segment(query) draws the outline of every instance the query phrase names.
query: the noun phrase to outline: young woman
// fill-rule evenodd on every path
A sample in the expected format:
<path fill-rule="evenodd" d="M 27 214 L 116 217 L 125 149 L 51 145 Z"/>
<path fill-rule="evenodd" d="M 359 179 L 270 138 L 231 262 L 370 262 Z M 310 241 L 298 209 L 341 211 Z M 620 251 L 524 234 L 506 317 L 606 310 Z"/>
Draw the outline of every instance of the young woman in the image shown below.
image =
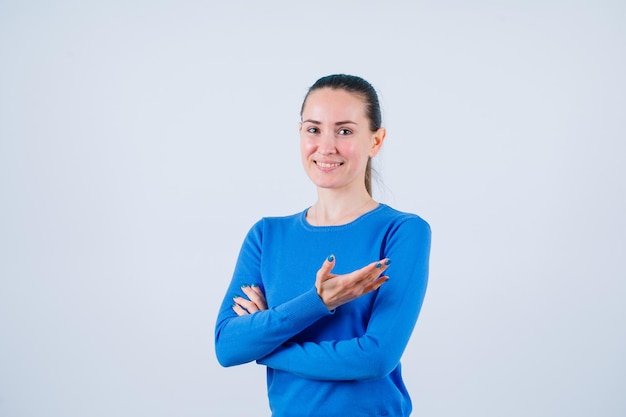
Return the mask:
<path fill-rule="evenodd" d="M 306 173 L 317 188 L 317 201 L 303 212 L 285 217 L 263 218 L 252 227 L 243 243 L 233 276 L 217 318 L 215 341 L 218 360 L 225 367 L 254 361 L 267 367 L 268 396 L 273 417 L 318 416 L 328 417 L 389 416 L 408 416 L 412 410 L 411 400 L 402 379 L 400 360 L 415 325 L 426 290 L 430 244 L 430 227 L 417 215 L 401 212 L 373 200 L 371 194 L 371 159 L 380 151 L 385 139 L 377 93 L 367 81 L 351 75 L 331 75 L 320 79 L 309 89 L 302 106 L 299 128 L 302 160 Z"/>

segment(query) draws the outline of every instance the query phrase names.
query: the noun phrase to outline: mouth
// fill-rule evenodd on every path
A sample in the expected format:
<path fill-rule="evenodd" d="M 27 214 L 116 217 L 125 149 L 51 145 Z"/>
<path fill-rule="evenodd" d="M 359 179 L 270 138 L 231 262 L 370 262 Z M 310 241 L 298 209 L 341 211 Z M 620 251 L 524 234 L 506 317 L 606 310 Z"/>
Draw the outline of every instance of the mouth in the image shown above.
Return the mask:
<path fill-rule="evenodd" d="M 338 167 L 344 164 L 342 163 L 344 162 L 328 162 L 314 161 L 317 166 L 324 169 L 330 169 Z"/>

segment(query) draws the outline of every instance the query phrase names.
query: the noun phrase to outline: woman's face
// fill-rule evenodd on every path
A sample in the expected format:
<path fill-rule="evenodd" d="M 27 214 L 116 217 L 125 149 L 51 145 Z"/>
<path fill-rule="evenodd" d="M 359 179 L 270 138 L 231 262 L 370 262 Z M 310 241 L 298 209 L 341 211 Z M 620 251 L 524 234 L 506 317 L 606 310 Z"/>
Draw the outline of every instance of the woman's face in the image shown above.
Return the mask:
<path fill-rule="evenodd" d="M 304 169 L 311 180 L 317 187 L 330 189 L 345 190 L 358 187 L 365 189 L 364 180 L 367 161 L 378 153 L 385 137 L 385 130 L 381 128 L 375 132 L 370 131 L 370 121 L 367 116 L 365 104 L 361 95 L 338 89 L 322 88 L 311 92 L 305 102 L 299 127 L 301 142 L 301 153 Z"/>

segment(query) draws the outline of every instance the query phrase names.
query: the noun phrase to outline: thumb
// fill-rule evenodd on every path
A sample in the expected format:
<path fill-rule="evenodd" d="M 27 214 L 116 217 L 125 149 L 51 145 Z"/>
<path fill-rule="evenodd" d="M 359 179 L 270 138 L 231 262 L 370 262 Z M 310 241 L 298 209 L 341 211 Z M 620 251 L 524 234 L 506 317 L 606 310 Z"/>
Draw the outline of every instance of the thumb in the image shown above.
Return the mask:
<path fill-rule="evenodd" d="M 335 258 L 332 254 L 327 257 L 322 266 L 317 273 L 317 281 L 322 282 L 328 279 L 332 278 L 331 273 L 332 270 L 335 265 Z"/>

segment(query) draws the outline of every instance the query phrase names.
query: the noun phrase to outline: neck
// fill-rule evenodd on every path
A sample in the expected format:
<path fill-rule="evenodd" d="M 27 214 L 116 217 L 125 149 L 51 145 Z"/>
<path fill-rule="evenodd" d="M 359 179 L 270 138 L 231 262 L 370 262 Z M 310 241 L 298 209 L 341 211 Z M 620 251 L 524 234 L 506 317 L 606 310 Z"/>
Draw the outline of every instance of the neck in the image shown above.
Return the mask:
<path fill-rule="evenodd" d="M 318 199 L 309 211 L 307 218 L 310 223 L 317 226 L 329 226 L 347 224 L 376 207 L 378 203 L 372 199 L 365 189 L 353 193 L 339 192 L 332 190 L 318 189 Z"/>

